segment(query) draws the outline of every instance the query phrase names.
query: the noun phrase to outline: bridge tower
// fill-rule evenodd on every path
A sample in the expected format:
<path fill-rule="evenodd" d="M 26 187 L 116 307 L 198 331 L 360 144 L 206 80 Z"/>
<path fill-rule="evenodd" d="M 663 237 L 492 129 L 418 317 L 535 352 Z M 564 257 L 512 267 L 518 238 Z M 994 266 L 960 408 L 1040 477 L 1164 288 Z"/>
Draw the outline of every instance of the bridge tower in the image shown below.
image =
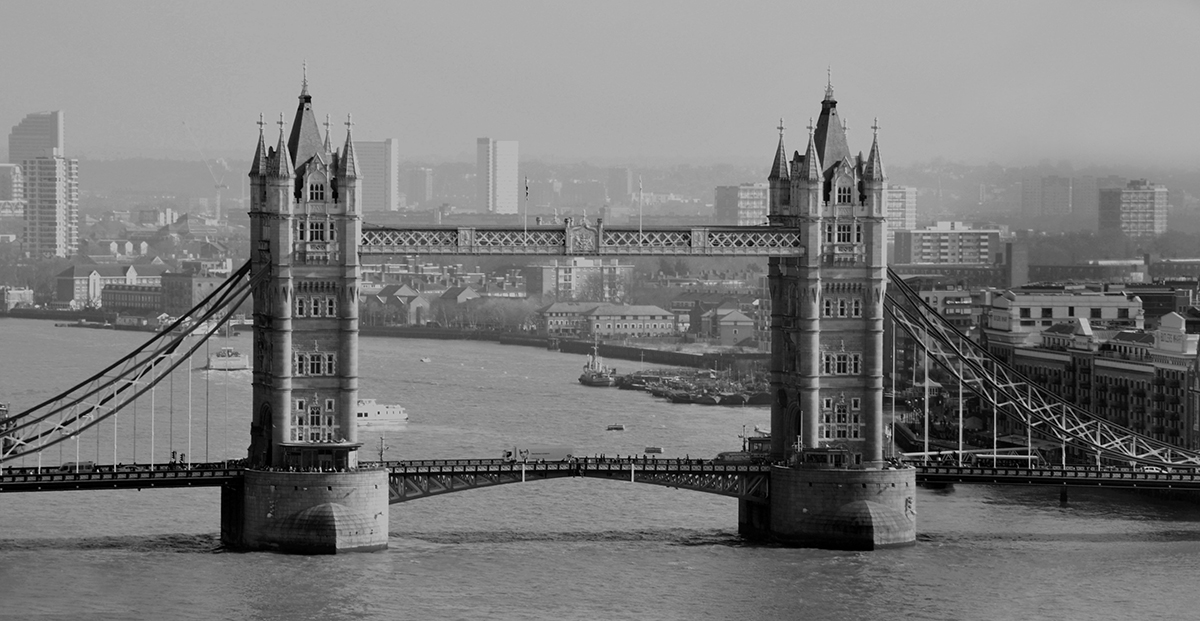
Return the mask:
<path fill-rule="evenodd" d="M 241 506 L 232 496 L 223 510 L 223 539 L 238 547 L 306 551 L 386 548 L 388 512 L 386 474 L 378 470 L 359 470 L 357 459 L 358 442 L 356 429 L 360 212 L 361 183 L 349 116 L 345 143 L 340 152 L 333 149 L 327 120 L 323 139 L 315 117 L 306 75 L 289 135 L 280 114 L 277 146 L 268 150 L 260 119 L 260 135 L 250 174 L 252 276 L 259 279 L 254 288 L 254 325 L 251 441 Z"/>
<path fill-rule="evenodd" d="M 885 177 L 876 134 L 868 156 L 851 155 L 830 82 L 815 126 L 809 122 L 805 152 L 787 160 L 781 121 L 779 142 L 769 177 L 769 217 L 771 225 L 798 229 L 806 251 L 802 257 L 769 258 L 769 279 L 772 302 L 772 459 L 789 465 L 772 473 L 770 509 L 743 502 L 740 521 L 743 532 L 803 545 L 866 548 L 915 542 L 914 471 L 884 468 L 883 331 L 886 258 Z"/>

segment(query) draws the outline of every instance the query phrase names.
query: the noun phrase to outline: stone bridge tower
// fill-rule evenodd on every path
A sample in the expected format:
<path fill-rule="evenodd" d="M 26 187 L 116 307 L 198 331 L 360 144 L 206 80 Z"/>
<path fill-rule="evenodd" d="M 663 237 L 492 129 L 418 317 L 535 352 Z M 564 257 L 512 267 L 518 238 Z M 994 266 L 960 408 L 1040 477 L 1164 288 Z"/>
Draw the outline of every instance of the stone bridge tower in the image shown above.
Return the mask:
<path fill-rule="evenodd" d="M 360 214 L 360 178 L 348 116 L 346 139 L 341 151 L 333 150 L 327 121 L 323 138 L 316 121 L 305 77 L 290 134 L 286 133 L 282 116 L 277 146 L 268 150 L 262 128 L 251 170 L 251 227 L 254 327 L 251 444 L 242 486 L 222 488 L 222 541 L 230 547 L 312 553 L 386 548 L 389 516 L 387 475 L 385 470 L 358 468 L 356 428 Z"/>
<path fill-rule="evenodd" d="M 278 144 L 268 151 L 261 130 L 252 168 L 250 205 L 253 274 L 266 276 L 254 289 L 253 408 L 250 460 L 253 465 L 296 468 L 352 468 L 356 466 L 357 436 L 356 430 L 359 266 L 357 244 L 361 234 L 359 176 L 349 122 L 344 146 L 340 152 L 331 148 L 328 124 L 322 140 L 305 79 L 287 143 L 281 114 Z"/>
<path fill-rule="evenodd" d="M 815 127 L 810 120 L 805 151 L 788 161 L 780 125 L 780 139 L 769 177 L 769 219 L 771 225 L 798 229 L 805 248 L 804 256 L 769 259 L 769 272 L 772 306 L 772 459 L 781 466 L 773 470 L 770 507 L 756 507 L 743 503 L 740 520 L 743 532 L 765 534 L 776 540 L 827 547 L 869 548 L 915 542 L 914 471 L 886 469 L 883 459 L 883 330 L 886 259 L 885 178 L 876 135 L 868 156 L 851 155 L 830 83 Z"/>
<path fill-rule="evenodd" d="M 769 212 L 772 223 L 800 228 L 807 249 L 804 258 L 771 260 L 770 270 L 774 315 L 772 330 L 775 369 L 772 380 L 777 399 L 772 411 L 773 428 L 786 433 L 773 435 L 772 453 L 778 458 L 789 458 L 795 444 L 803 449 L 841 449 L 849 466 L 879 467 L 883 462 L 883 298 L 886 281 L 886 222 L 884 210 L 885 179 L 876 136 L 868 156 L 850 156 L 843 124 L 838 117 L 832 86 L 828 86 L 815 127 L 810 124 L 805 154 L 786 162 L 782 135 L 768 183 L 771 187 Z"/>

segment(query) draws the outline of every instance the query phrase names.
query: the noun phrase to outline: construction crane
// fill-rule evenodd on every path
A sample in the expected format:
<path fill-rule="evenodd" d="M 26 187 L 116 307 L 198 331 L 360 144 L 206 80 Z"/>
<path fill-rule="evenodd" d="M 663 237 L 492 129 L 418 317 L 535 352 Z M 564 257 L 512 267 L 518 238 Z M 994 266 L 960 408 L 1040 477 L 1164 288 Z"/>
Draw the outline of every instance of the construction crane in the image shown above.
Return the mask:
<path fill-rule="evenodd" d="M 228 189 L 227 185 L 223 183 L 224 174 L 229 171 L 223 160 L 217 160 L 221 163 L 224 170 L 219 180 L 215 174 L 213 168 L 194 135 L 185 120 L 182 124 L 188 132 L 189 136 L 200 155 L 207 168 L 216 190 L 216 196 L 215 217 L 219 221 L 222 215 L 221 210 L 221 189 Z"/>

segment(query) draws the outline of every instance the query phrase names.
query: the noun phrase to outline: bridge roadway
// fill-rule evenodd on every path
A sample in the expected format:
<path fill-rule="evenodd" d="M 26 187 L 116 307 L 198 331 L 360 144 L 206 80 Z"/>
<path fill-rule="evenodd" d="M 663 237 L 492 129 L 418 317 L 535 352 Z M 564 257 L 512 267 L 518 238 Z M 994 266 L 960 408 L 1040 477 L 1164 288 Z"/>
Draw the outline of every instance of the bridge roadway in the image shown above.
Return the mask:
<path fill-rule="evenodd" d="M 361 468 L 383 468 L 389 471 L 390 503 L 396 503 L 434 495 L 503 484 L 571 477 L 583 477 L 638 482 L 725 495 L 764 502 L 769 491 L 769 466 L 754 464 L 718 464 L 710 460 L 626 458 L 582 458 L 563 462 L 533 463 L 507 462 L 497 459 L 419 460 L 360 463 Z M 217 463 L 136 465 L 94 465 L 78 472 L 58 467 L 5 467 L 0 475 L 0 492 L 21 492 L 194 487 L 214 487 L 241 482 L 244 470 L 240 462 Z"/>
<path fill-rule="evenodd" d="M 717 494 L 758 502 L 767 500 L 772 466 L 764 464 L 725 463 L 696 459 L 656 459 L 638 458 L 589 458 L 563 462 L 531 463 L 507 462 L 497 459 L 421 460 L 365 462 L 363 468 L 385 468 L 389 473 L 390 503 L 496 485 L 573 477 L 582 477 L 643 483 Z M 241 483 L 244 469 L 238 461 L 190 465 L 166 464 L 127 466 L 96 465 L 92 470 L 62 472 L 58 467 L 5 467 L 0 475 L 0 493 L 47 491 L 207 487 Z M 989 468 L 915 463 L 917 482 L 934 483 L 1092 487 L 1200 491 L 1200 469 L 1159 472 L 1125 468 L 1057 467 L 1033 468 Z"/>

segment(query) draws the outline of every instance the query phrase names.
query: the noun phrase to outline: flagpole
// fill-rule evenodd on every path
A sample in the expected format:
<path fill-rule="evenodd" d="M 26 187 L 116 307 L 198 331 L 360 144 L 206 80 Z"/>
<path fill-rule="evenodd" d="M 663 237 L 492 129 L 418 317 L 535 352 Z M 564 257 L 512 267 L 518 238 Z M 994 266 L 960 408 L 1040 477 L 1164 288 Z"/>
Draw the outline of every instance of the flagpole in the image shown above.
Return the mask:
<path fill-rule="evenodd" d="M 643 235 L 643 226 L 642 222 L 643 212 L 644 198 L 642 186 L 642 179 L 640 174 L 639 177 L 639 246 L 645 246 Z"/>

